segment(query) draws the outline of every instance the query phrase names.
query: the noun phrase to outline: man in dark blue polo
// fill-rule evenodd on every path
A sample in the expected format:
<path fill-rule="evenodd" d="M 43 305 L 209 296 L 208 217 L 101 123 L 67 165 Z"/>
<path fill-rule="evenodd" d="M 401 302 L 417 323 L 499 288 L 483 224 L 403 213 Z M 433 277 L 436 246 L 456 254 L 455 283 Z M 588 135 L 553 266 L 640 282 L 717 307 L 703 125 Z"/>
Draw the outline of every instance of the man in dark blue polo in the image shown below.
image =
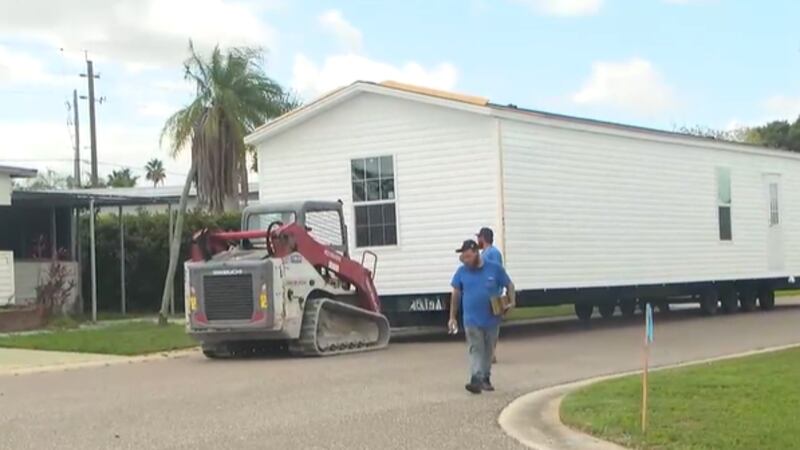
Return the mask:
<path fill-rule="evenodd" d="M 462 263 L 453 276 L 451 284 L 452 291 L 448 326 L 451 331 L 457 329 L 457 315 L 460 307 L 463 303 L 463 320 L 468 347 L 470 364 L 470 381 L 464 387 L 473 394 L 494 390 L 491 381 L 491 363 L 494 345 L 497 339 L 501 317 L 492 313 L 491 298 L 500 294 L 504 288 L 512 304 L 515 294 L 514 286 L 504 268 L 496 263 L 485 261 L 481 257 L 478 243 L 473 240 L 466 240 L 457 251 L 461 256 Z"/>
<path fill-rule="evenodd" d="M 499 249 L 493 245 L 494 241 L 494 234 L 492 229 L 487 227 L 482 227 L 476 235 L 478 244 L 481 250 L 481 256 L 483 260 L 495 263 L 503 267 L 503 256 Z M 494 347 L 492 350 L 492 363 L 497 363 L 496 352 L 497 341 L 495 341 Z"/>

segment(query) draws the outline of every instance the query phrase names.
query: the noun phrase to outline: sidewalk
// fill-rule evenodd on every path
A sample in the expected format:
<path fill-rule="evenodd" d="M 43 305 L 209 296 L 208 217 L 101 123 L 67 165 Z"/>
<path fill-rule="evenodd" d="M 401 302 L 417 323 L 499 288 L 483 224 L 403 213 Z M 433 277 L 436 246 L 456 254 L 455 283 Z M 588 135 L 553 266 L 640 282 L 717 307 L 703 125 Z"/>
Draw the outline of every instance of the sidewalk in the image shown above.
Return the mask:
<path fill-rule="evenodd" d="M 89 366 L 103 365 L 130 359 L 122 356 L 48 351 L 4 348 L 0 348 L 0 375 L 17 374 L 49 370 L 65 369 Z"/>

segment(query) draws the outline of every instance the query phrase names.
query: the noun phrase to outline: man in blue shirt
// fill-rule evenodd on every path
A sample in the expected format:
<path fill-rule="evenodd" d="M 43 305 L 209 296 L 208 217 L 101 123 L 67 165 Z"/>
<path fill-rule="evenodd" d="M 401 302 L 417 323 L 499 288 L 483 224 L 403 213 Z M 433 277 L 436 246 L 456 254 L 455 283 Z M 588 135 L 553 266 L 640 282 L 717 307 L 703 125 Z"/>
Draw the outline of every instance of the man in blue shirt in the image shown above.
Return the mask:
<path fill-rule="evenodd" d="M 493 229 L 486 227 L 482 227 L 476 235 L 478 244 L 481 250 L 481 256 L 484 261 L 493 262 L 503 267 L 503 258 L 501 252 L 493 244 L 494 236 Z M 497 341 L 495 341 L 495 345 L 492 351 L 492 362 L 493 364 L 497 362 L 496 355 L 496 349 Z"/>
<path fill-rule="evenodd" d="M 493 246 L 494 234 L 492 228 L 485 227 L 480 229 L 477 235 L 477 241 L 481 251 L 481 255 L 484 260 L 496 263 L 497 265 L 503 266 L 503 258 L 501 252 L 497 248 Z"/>
<path fill-rule="evenodd" d="M 504 268 L 498 264 L 484 260 L 480 255 L 478 243 L 473 240 L 466 240 L 456 252 L 461 254 L 462 263 L 453 276 L 451 284 L 452 290 L 448 327 L 452 333 L 457 330 L 457 316 L 459 308 L 463 303 L 463 319 L 470 360 L 470 381 L 464 387 L 473 394 L 494 390 L 491 381 L 491 362 L 494 345 L 497 339 L 501 317 L 492 313 L 491 298 L 500 295 L 504 287 L 509 298 L 513 301 L 515 294 L 514 286 Z"/>

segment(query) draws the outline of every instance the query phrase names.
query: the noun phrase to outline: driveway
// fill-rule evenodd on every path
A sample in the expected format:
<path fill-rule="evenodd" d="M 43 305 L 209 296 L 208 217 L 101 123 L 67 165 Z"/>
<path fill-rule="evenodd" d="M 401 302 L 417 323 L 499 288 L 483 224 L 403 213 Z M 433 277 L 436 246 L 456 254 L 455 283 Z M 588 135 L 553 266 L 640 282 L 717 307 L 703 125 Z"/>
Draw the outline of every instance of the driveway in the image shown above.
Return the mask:
<path fill-rule="evenodd" d="M 538 388 L 597 375 L 636 368 L 640 361 L 642 334 L 641 320 L 594 321 L 588 329 L 571 319 L 508 330 L 501 339 L 494 381 L 498 391 L 473 397 L 462 389 L 467 377 L 464 344 L 459 340 L 393 343 L 387 351 L 330 358 L 304 359 L 276 358 L 210 362 L 198 354 L 181 358 L 71 371 L 0 377 L 0 448 L 268 448 L 337 449 L 422 448 L 487 449 L 519 448 L 517 443 L 504 435 L 495 421 L 501 409 L 515 397 Z M 695 310 L 656 315 L 654 363 L 660 365 L 772 346 L 800 342 L 800 306 L 782 306 L 771 312 L 700 318 Z"/>

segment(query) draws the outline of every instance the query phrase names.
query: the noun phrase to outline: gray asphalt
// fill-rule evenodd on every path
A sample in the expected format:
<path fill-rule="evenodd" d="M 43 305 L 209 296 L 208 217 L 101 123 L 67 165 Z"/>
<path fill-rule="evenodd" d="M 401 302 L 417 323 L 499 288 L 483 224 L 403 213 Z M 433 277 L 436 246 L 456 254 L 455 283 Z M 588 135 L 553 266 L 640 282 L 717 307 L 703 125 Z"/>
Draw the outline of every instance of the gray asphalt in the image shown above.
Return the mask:
<path fill-rule="evenodd" d="M 465 345 L 459 340 L 393 343 L 386 351 L 322 359 L 267 358 L 229 361 L 208 361 L 198 354 L 170 360 L 20 376 L 0 376 L 0 448 L 18 449 L 33 448 L 89 449 L 98 448 L 250 448 L 357 449 L 401 448 L 414 449 L 515 449 L 521 446 L 503 434 L 495 419 L 504 406 L 519 395 L 549 385 L 636 368 L 640 362 L 642 334 L 641 321 L 617 319 L 606 322 L 597 320 L 587 329 L 571 319 L 504 331 L 498 351 L 500 362 L 495 368 L 496 392 L 473 396 L 463 390 L 466 373 Z M 800 342 L 800 306 L 783 306 L 773 311 L 701 319 L 695 311 L 682 311 L 656 316 L 654 366 Z"/>

